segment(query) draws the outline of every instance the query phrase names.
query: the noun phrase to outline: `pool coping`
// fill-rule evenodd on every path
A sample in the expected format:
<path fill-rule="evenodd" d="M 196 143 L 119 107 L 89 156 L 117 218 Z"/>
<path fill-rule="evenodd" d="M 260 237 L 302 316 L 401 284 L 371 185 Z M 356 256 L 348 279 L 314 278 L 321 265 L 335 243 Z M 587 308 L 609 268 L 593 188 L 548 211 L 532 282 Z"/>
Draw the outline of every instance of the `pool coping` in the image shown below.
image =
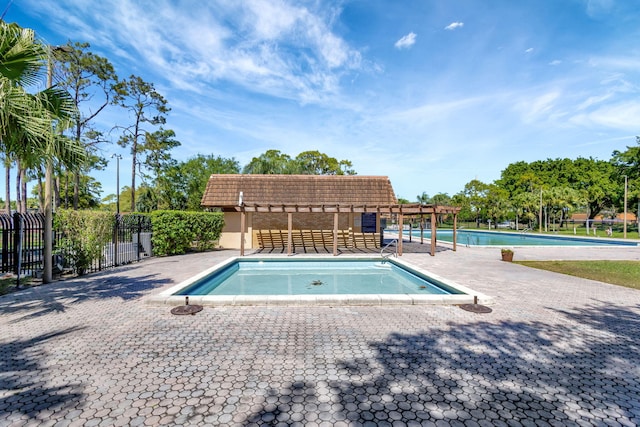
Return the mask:
<path fill-rule="evenodd" d="M 225 295 L 218 296 L 206 295 L 189 295 L 188 300 L 190 305 L 199 305 L 211 307 L 222 306 L 303 306 L 307 305 L 320 306 L 345 306 L 422 305 L 453 305 L 477 303 L 487 305 L 495 303 L 493 298 L 452 281 L 398 258 L 393 258 L 392 261 L 406 269 L 426 276 L 464 293 L 452 295 L 436 294 L 432 295 L 416 294 L 373 294 L 309 295 Z M 233 256 L 155 295 L 151 295 L 144 300 L 147 305 L 162 305 L 177 306 L 186 304 L 185 295 L 172 295 L 198 280 L 217 270 L 221 269 L 234 262 L 248 259 L 241 256 Z M 378 261 L 382 258 L 378 256 L 341 256 L 339 260 L 369 260 Z M 289 257 L 280 255 L 265 255 L 258 258 L 266 260 L 283 260 Z M 304 257 L 305 260 L 313 260 L 326 261 L 334 257 L 321 256 Z"/>

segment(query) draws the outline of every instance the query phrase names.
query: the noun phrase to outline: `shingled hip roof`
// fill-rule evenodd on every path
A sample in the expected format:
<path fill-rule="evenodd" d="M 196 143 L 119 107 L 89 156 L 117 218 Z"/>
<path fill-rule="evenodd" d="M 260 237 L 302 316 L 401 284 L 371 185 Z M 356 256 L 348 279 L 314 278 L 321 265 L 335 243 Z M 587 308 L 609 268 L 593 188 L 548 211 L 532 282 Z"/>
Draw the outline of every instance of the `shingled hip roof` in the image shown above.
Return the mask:
<path fill-rule="evenodd" d="M 302 205 L 389 205 L 396 204 L 397 200 L 388 177 L 384 176 L 332 175 L 279 175 L 237 174 L 212 174 L 209 179 L 201 204 L 206 207 L 234 207 L 240 204 L 240 193 L 242 193 L 242 202 L 246 204 L 267 205 L 291 204 Z"/>

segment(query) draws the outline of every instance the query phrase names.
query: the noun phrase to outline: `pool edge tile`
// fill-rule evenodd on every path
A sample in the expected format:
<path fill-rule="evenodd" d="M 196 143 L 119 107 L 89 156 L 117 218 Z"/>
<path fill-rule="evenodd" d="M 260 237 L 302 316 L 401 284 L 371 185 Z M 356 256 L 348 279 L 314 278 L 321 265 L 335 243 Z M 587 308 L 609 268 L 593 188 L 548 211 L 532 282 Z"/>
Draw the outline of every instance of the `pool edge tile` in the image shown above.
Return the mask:
<path fill-rule="evenodd" d="M 408 294 L 400 294 L 396 295 L 386 294 L 380 296 L 380 303 L 387 305 L 412 305 L 414 299 Z"/>

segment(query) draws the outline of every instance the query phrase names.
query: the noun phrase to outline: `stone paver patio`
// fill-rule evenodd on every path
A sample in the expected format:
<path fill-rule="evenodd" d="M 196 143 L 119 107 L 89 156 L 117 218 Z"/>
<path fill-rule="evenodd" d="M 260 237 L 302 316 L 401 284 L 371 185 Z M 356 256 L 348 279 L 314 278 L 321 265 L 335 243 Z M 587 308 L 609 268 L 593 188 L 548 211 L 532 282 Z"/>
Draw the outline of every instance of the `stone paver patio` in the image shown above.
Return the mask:
<path fill-rule="evenodd" d="M 453 306 L 323 307 L 207 307 L 195 316 L 172 316 L 169 307 L 148 306 L 143 300 L 238 252 L 225 251 L 149 260 L 107 272 L 39 287 L 0 297 L 0 425 L 209 425 L 402 426 L 407 425 L 504 426 L 640 425 L 640 291 L 532 269 L 500 261 L 499 249 L 461 247 L 455 253 L 444 246 L 434 258 L 417 250 L 402 259 L 495 298 L 492 314 L 474 314 Z M 516 248 L 516 259 L 640 259 L 639 248 Z"/>

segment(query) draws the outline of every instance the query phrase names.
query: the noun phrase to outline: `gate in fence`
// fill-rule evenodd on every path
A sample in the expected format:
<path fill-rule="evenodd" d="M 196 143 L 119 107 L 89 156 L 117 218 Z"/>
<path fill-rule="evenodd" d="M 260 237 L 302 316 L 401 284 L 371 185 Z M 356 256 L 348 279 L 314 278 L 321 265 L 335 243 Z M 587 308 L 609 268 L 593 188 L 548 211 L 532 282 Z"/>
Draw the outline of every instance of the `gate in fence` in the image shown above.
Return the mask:
<path fill-rule="evenodd" d="M 12 272 L 20 275 L 33 276 L 38 275 L 43 269 L 44 225 L 44 216 L 39 213 L 33 213 L 21 214 L 15 213 L 12 215 L 0 214 L 0 230 L 2 235 L 1 260 L 1 269 L 2 273 Z M 141 260 L 143 258 L 152 256 L 151 235 L 151 225 L 150 218 L 142 215 L 130 214 L 128 215 L 117 215 L 111 241 L 104 246 L 101 256 L 97 259 L 92 260 L 90 266 L 85 272 L 93 272 Z M 71 248 L 63 246 L 63 235 L 59 232 L 54 232 L 53 240 L 54 256 L 53 265 L 55 274 L 74 267 L 69 264 Z"/>

